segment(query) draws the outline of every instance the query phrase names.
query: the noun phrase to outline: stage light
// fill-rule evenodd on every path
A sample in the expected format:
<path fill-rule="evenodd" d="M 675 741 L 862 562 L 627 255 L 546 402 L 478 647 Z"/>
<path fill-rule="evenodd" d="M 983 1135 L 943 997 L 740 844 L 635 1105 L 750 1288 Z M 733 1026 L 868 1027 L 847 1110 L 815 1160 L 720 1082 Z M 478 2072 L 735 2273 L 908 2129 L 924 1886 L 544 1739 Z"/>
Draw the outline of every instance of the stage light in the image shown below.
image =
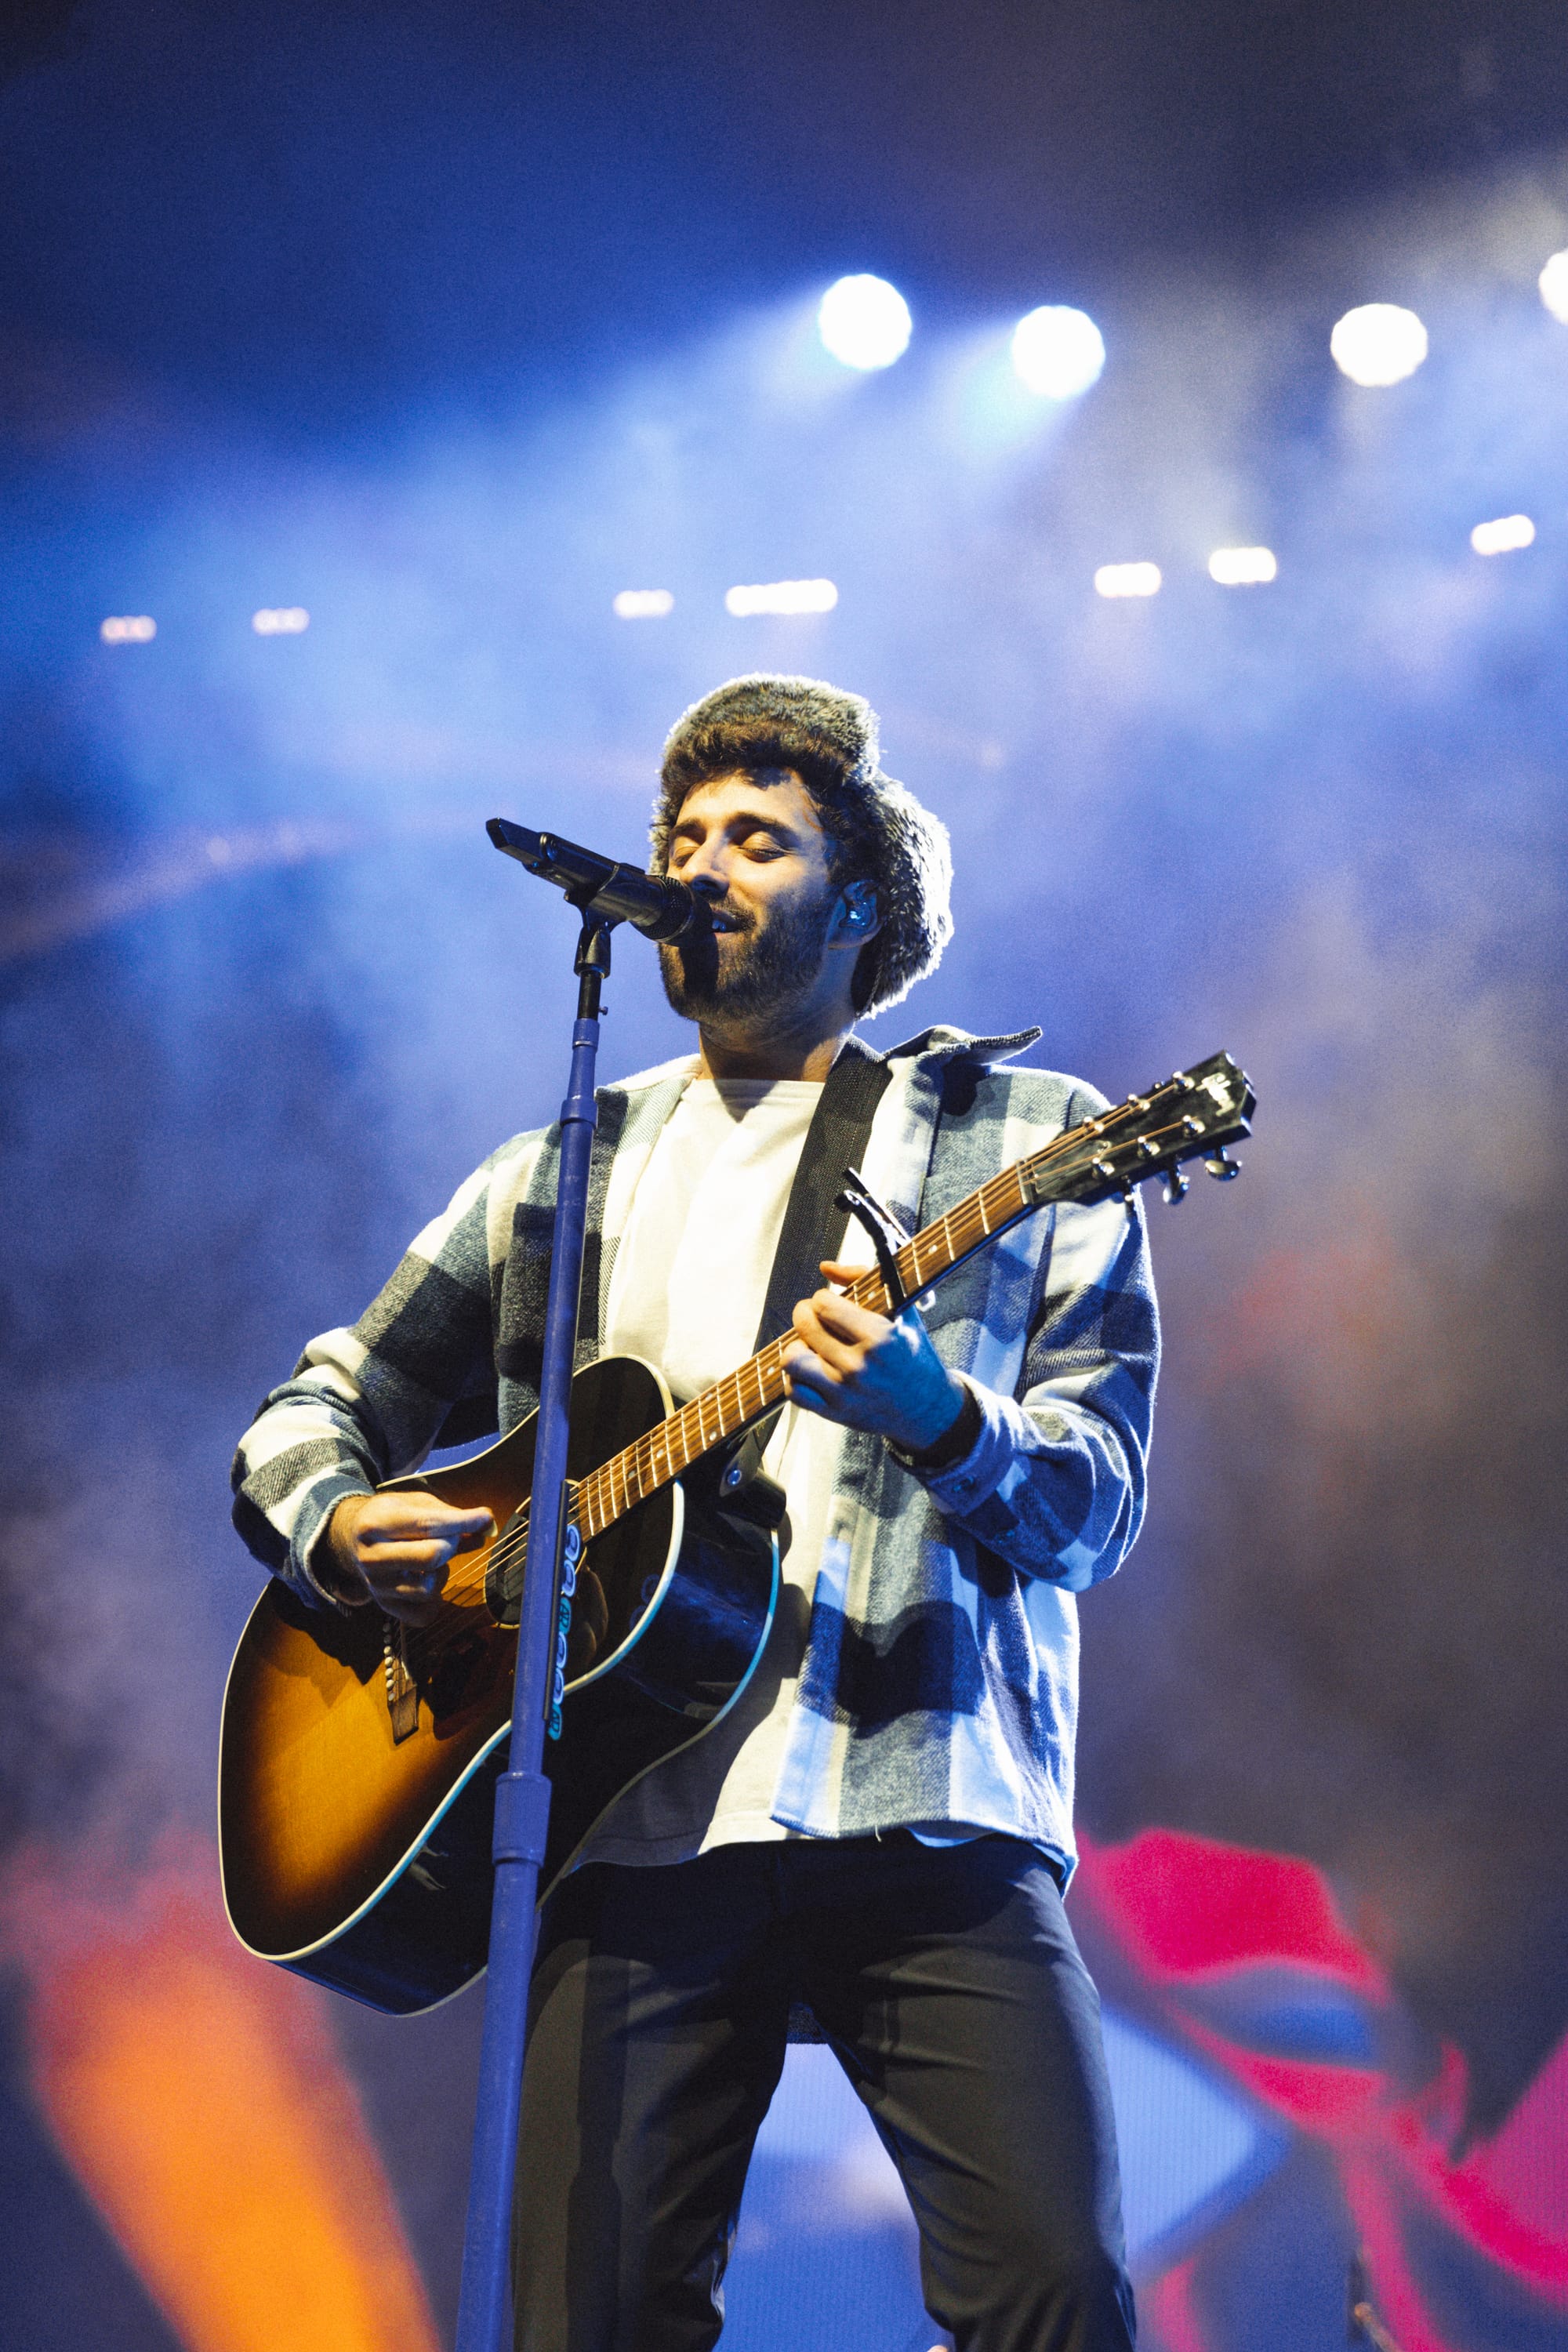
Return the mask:
<path fill-rule="evenodd" d="M 1558 321 L 1568 325 L 1568 249 L 1552 254 L 1539 274 L 1538 286 L 1542 304 Z"/>
<path fill-rule="evenodd" d="M 1212 552 L 1208 562 L 1209 576 L 1217 583 L 1226 585 L 1262 584 L 1274 581 L 1278 572 L 1277 559 L 1270 549 L 1254 546 L 1219 548 Z"/>
<path fill-rule="evenodd" d="M 100 624 L 100 634 L 101 641 L 107 644 L 149 642 L 156 635 L 156 623 L 150 615 L 107 616 Z"/>
<path fill-rule="evenodd" d="M 1058 400 L 1073 398 L 1087 391 L 1098 380 L 1106 361 L 1105 344 L 1099 329 L 1084 311 L 1067 306 L 1042 306 L 1030 311 L 1015 329 L 1011 347 L 1013 369 L 1019 379 L 1032 393 Z"/>
<path fill-rule="evenodd" d="M 1535 527 L 1531 518 L 1522 514 L 1515 514 L 1479 524 L 1470 532 L 1470 546 L 1479 555 L 1489 556 L 1521 550 L 1531 545 L 1536 537 Z"/>
<path fill-rule="evenodd" d="M 753 585 L 736 585 L 726 591 L 725 602 L 727 612 L 738 617 L 769 614 L 793 615 L 825 613 L 833 609 L 838 601 L 836 584 L 827 579 L 809 579 Z"/>
<path fill-rule="evenodd" d="M 1339 319 L 1331 334 L 1331 353 L 1341 371 L 1355 383 L 1367 387 L 1388 387 L 1412 375 L 1428 355 L 1428 337 L 1425 326 L 1415 313 L 1395 304 L 1373 303 L 1354 308 Z"/>
<path fill-rule="evenodd" d="M 303 607 L 287 608 L 264 608 L 253 613 L 251 625 L 255 633 L 260 635 L 303 633 L 309 627 L 310 614 Z"/>
<path fill-rule="evenodd" d="M 841 278 L 826 291 L 818 309 L 818 335 L 827 352 L 844 365 L 865 373 L 892 365 L 907 350 L 912 329 L 911 316 L 900 293 L 886 280 L 868 273 Z"/>
<path fill-rule="evenodd" d="M 673 609 L 674 599 L 671 592 L 662 589 L 637 590 L 628 589 L 617 593 L 613 600 L 613 610 L 617 616 L 628 620 L 664 617 Z"/>
<path fill-rule="evenodd" d="M 1102 598 L 1149 598 L 1158 593 L 1162 583 L 1162 574 L 1159 567 L 1151 561 L 1102 565 L 1094 572 L 1094 588 Z"/>

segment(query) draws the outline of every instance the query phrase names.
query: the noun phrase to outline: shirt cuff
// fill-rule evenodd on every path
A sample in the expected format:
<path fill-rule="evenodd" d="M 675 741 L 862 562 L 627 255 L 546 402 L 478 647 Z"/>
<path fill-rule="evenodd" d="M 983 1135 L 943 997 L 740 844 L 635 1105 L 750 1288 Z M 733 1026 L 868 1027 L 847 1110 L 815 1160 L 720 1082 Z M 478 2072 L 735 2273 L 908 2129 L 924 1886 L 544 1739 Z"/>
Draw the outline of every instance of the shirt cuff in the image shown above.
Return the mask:
<path fill-rule="evenodd" d="M 329 1529 L 338 1504 L 350 1495 L 365 1495 L 374 1490 L 347 1476 L 331 1491 L 315 1528 L 297 1552 L 304 1598 L 318 1606 L 324 1602 L 337 1612 L 345 1613 L 369 1604 L 372 1596 L 363 1584 L 357 1586 L 340 1560 Z"/>
<path fill-rule="evenodd" d="M 971 1452 L 983 1426 L 984 1413 L 972 1385 L 958 1374 L 963 1396 L 956 1417 L 939 1439 L 918 1451 L 889 1444 L 897 1460 L 921 1477 L 934 1477 L 955 1466 Z"/>
<path fill-rule="evenodd" d="M 972 1511 L 995 1490 L 1005 1477 L 1016 1452 L 1016 1437 L 1007 1423 L 1002 1397 L 963 1373 L 957 1374 L 978 1412 L 979 1423 L 974 1441 L 957 1460 L 937 1468 L 924 1467 L 907 1457 L 900 1457 L 921 1482 L 939 1509 L 948 1516 L 961 1517 Z"/>

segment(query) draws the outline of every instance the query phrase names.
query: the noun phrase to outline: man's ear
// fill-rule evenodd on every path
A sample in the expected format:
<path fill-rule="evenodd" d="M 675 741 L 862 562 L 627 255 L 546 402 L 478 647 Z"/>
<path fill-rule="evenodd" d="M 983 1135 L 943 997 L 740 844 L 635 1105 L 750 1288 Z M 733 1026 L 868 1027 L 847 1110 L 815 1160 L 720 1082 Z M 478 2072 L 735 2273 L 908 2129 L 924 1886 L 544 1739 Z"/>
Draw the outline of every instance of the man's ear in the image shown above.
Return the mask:
<path fill-rule="evenodd" d="M 836 929 L 837 937 L 847 943 L 863 945 L 877 934 L 881 927 L 875 887 L 869 880 L 858 879 L 846 885 L 840 895 L 840 912 Z"/>

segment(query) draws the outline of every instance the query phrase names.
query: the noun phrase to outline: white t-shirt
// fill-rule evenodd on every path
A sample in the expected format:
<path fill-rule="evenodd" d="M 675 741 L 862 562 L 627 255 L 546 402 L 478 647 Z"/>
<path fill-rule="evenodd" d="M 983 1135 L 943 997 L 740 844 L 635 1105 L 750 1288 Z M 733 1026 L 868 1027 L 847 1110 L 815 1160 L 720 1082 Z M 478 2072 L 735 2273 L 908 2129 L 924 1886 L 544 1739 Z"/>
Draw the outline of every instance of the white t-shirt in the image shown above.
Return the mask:
<path fill-rule="evenodd" d="M 603 1350 L 638 1356 L 660 1368 L 679 1404 L 733 1370 L 752 1355 L 782 1223 L 807 1129 L 822 1093 L 819 1082 L 718 1081 L 692 1079 L 657 1142 L 639 1180 L 612 1269 Z M 579 1860 L 654 1864 L 682 1860 L 726 1843 L 784 1838 L 791 1833 L 772 1820 L 772 1808 L 832 1497 L 843 1433 L 819 1418 L 786 1406 L 767 1448 L 763 1466 L 786 1492 L 791 1538 L 783 1564 L 780 1604 L 767 1648 L 742 1699 L 715 1728 L 648 1773 L 616 1803 L 581 1850 Z"/>

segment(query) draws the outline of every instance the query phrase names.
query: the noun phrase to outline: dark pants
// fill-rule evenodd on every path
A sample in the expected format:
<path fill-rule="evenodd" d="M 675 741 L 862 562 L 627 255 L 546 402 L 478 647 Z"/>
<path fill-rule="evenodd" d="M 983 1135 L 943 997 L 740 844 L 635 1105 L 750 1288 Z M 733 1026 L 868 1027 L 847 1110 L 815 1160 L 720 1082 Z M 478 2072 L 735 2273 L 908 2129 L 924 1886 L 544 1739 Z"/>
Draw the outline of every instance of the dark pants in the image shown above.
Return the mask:
<path fill-rule="evenodd" d="M 519 2352 L 707 2352 L 722 2325 L 721 2284 L 752 2144 L 783 2067 L 791 1999 L 805 2000 L 821 2024 L 896 2162 L 919 2224 L 926 2306 L 964 2352 L 1125 2352 L 1133 2341 L 1132 2296 L 1123 2265 L 1117 2156 L 1095 1990 L 1079 1956 L 1051 1870 L 1028 1845 L 999 1836 L 936 1850 L 898 1832 L 883 1838 L 730 1845 L 688 1864 L 641 1868 L 591 1864 L 562 1883 L 543 1917 L 523 2086 L 517 2222 Z"/>

